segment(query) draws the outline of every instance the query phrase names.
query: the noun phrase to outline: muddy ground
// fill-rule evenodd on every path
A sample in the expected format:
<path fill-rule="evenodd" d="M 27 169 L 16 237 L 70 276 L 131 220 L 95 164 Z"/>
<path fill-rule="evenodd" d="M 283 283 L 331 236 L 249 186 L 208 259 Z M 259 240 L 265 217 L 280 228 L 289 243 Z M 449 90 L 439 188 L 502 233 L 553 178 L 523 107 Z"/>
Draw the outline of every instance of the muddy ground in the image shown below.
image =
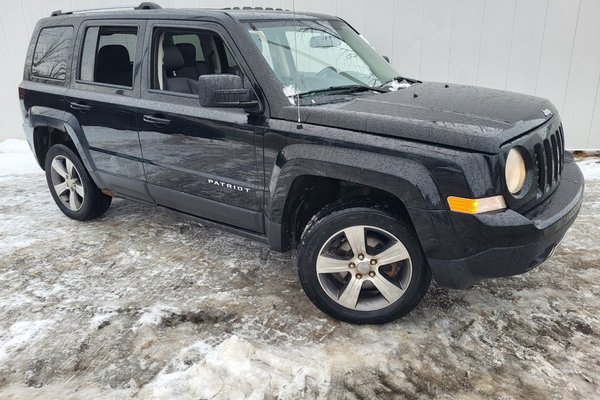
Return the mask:
<path fill-rule="evenodd" d="M 588 182 L 585 203 L 578 220 L 553 258 L 534 271 L 521 276 L 486 281 L 467 291 L 444 290 L 433 285 L 421 305 L 405 319 L 382 326 L 353 326 L 324 317 L 304 296 L 297 278 L 294 254 L 276 254 L 264 245 L 185 220 L 170 213 L 119 199 L 102 219 L 86 224 L 69 220 L 60 213 L 49 195 L 43 174 L 31 166 L 23 169 L 0 168 L 0 399 L 180 398 L 184 399 L 281 398 L 416 399 L 429 398 L 566 399 L 599 398 L 600 387 L 600 181 Z"/>

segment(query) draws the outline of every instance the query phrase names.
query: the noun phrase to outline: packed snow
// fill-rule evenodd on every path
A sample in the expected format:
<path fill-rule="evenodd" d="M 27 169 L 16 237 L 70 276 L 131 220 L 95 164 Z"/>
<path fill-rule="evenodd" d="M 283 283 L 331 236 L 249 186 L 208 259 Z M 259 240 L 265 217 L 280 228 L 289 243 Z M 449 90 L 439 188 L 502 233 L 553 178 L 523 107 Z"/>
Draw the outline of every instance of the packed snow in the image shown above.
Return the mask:
<path fill-rule="evenodd" d="M 554 257 L 532 272 L 520 276 L 485 281 L 466 291 L 453 291 L 433 286 L 419 307 L 402 320 L 381 326 L 353 326 L 324 317 L 306 298 L 297 279 L 294 254 L 279 254 L 258 243 L 186 220 L 169 212 L 117 199 L 104 218 L 85 223 L 69 220 L 60 213 L 48 193 L 44 176 L 24 140 L 9 140 L 0 144 L 0 399 L 132 399 L 251 399 L 278 398 L 285 399 L 480 398 L 575 399 L 600 397 L 600 254 L 597 244 L 600 240 L 600 160 L 594 157 L 580 162 L 587 181 L 585 202 L 579 217 Z"/>

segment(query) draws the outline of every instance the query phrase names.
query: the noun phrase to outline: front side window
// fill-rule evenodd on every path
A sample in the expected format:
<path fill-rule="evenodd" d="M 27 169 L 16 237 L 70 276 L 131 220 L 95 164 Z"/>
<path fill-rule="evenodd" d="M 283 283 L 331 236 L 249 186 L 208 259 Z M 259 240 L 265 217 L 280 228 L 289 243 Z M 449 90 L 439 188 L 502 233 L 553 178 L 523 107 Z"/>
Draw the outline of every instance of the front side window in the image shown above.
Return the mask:
<path fill-rule="evenodd" d="M 79 79 L 83 81 L 102 83 L 129 87 L 133 87 L 133 63 L 135 59 L 137 39 L 137 27 L 89 27 L 86 31 L 80 62 Z"/>
<path fill-rule="evenodd" d="M 389 83 L 398 75 L 386 60 L 360 35 L 344 22 L 339 20 L 283 20 L 279 21 L 253 22 L 246 23 L 250 36 L 273 71 L 284 87 L 284 92 L 298 94 L 336 87 L 351 85 L 357 85 L 375 88 Z"/>
<path fill-rule="evenodd" d="M 36 77 L 64 81 L 66 78 L 67 66 L 71 56 L 73 37 L 73 27 L 68 26 L 66 27 L 59 27 L 45 28 L 41 30 L 38 39 L 35 49 L 32 62 L 32 75 Z"/>
<path fill-rule="evenodd" d="M 210 31 L 182 29 L 175 29 L 157 28 L 153 35 L 153 72 L 152 89 L 194 95 L 199 94 L 199 77 L 206 75 L 219 74 L 234 74 L 243 78 L 240 68 L 224 42 L 219 35 Z"/>

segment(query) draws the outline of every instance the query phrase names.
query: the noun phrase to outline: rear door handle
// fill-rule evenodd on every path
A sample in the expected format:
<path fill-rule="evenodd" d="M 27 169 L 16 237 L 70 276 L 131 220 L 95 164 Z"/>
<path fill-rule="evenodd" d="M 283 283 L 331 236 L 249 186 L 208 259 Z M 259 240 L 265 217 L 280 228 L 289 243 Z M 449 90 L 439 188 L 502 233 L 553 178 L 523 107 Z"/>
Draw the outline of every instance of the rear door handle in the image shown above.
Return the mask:
<path fill-rule="evenodd" d="M 86 112 L 84 111 L 89 111 L 93 108 L 91 106 L 86 104 L 82 102 L 70 102 L 70 108 L 80 111 Z"/>
<path fill-rule="evenodd" d="M 171 120 L 163 118 L 150 115 L 145 115 L 144 114 L 143 119 L 144 122 L 159 126 L 168 126 L 171 122 Z"/>

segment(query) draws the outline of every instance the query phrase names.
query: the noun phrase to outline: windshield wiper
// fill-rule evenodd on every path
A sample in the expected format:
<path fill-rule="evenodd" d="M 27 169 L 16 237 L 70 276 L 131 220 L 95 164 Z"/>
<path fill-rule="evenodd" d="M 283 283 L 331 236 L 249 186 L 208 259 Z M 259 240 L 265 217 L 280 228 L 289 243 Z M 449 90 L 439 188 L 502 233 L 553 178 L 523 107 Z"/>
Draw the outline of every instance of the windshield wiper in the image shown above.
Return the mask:
<path fill-rule="evenodd" d="M 313 90 L 301 93 L 296 96 L 302 97 L 319 94 L 338 93 L 338 92 L 345 93 L 349 93 L 365 91 L 375 91 L 381 93 L 386 93 L 389 91 L 380 87 L 373 87 L 365 85 L 345 85 L 341 86 L 334 86 L 326 88 Z"/>
<path fill-rule="evenodd" d="M 392 79 L 391 79 L 379 86 L 380 89 L 389 85 L 395 81 L 400 82 L 405 81 L 411 84 L 421 83 L 422 82 L 414 79 L 408 78 L 402 76 L 398 76 Z"/>

